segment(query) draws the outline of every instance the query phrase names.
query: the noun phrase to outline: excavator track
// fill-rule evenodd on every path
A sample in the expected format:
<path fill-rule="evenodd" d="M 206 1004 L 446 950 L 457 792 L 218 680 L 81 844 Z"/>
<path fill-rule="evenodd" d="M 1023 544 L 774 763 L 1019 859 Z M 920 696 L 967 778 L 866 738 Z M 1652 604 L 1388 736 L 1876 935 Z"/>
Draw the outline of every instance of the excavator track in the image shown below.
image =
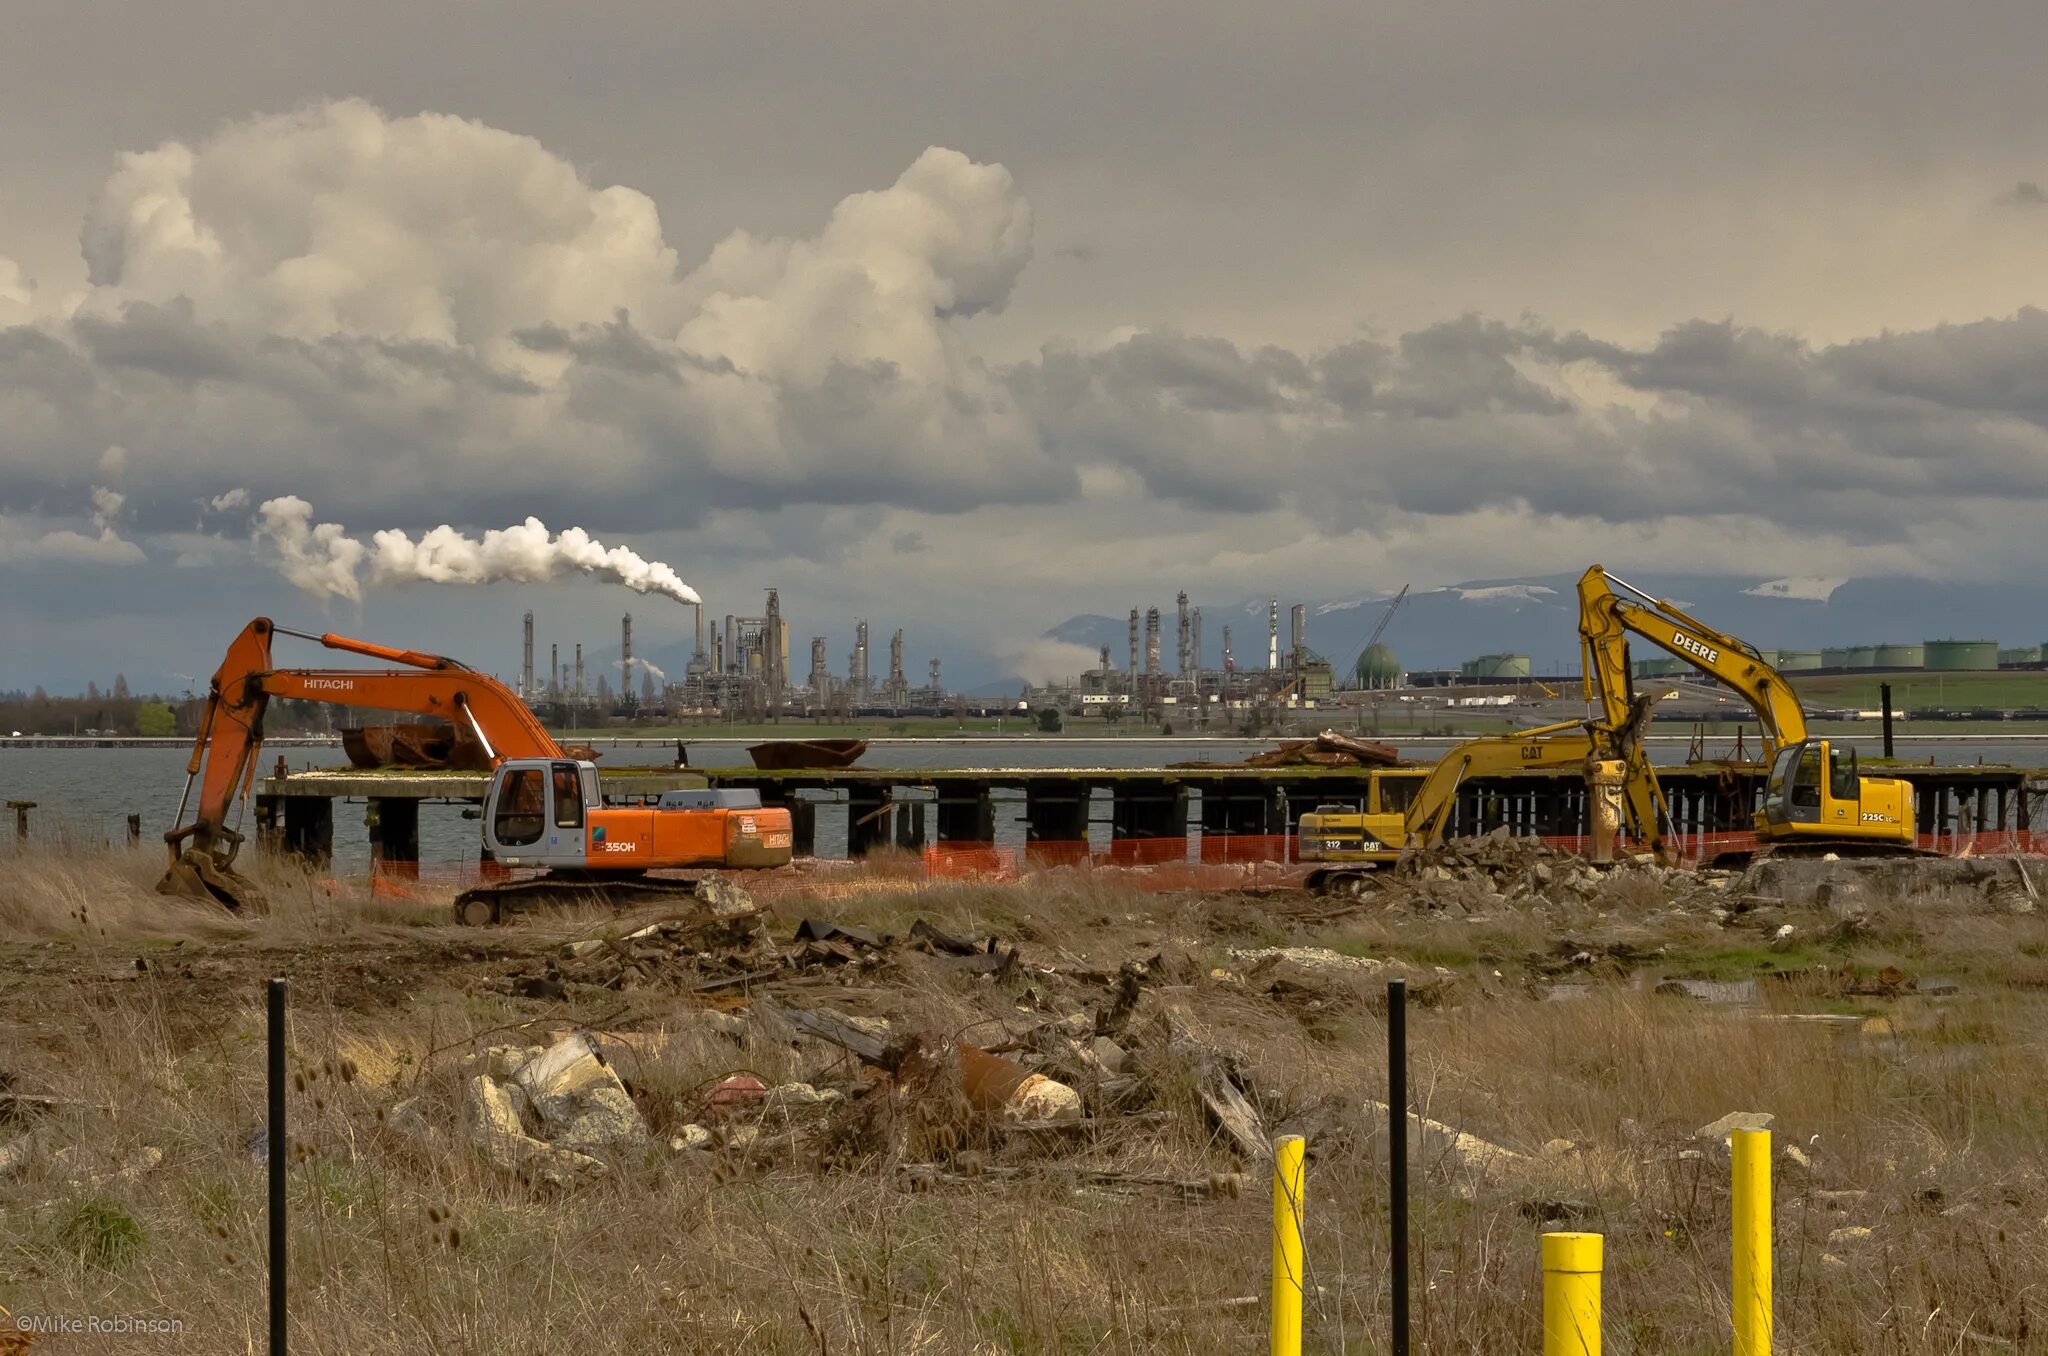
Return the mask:
<path fill-rule="evenodd" d="M 1800 839 L 1776 843 L 1763 843 L 1754 848 L 1722 852 L 1700 862 L 1701 868 L 1719 870 L 1742 870 L 1757 862 L 1769 859 L 1799 859 L 1810 860 L 1831 857 L 1846 860 L 1905 860 L 1946 858 L 1948 854 L 1916 846 L 1867 840 Z"/>
<path fill-rule="evenodd" d="M 580 904 L 592 904 L 614 908 L 695 897 L 700 876 L 652 876 L 606 879 L 560 875 L 547 875 L 474 886 L 457 895 L 453 907 L 456 923 L 473 926 L 500 923 L 507 914 L 538 906 Z"/>

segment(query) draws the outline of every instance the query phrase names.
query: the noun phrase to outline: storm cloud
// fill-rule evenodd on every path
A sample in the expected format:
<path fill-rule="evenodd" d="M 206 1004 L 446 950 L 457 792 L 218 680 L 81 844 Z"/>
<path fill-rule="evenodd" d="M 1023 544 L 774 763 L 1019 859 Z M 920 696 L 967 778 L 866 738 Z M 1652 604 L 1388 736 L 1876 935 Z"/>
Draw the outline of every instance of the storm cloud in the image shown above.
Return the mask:
<path fill-rule="evenodd" d="M 1354 550 L 1361 569 L 1399 543 L 1434 542 L 1439 561 L 1464 545 L 1495 570 L 1520 542 L 1534 571 L 1595 554 L 1660 553 L 1660 533 L 1710 531 L 1706 555 L 1791 575 L 1838 545 L 1842 560 L 1954 570 L 1963 553 L 1918 550 L 1929 538 L 1975 542 L 1988 560 L 2023 557 L 2022 510 L 2048 499 L 2048 314 L 2020 303 L 1995 316 L 1825 341 L 1719 314 L 1612 332 L 1468 310 L 1383 331 L 1370 292 L 1320 342 L 1130 316 L 1115 328 L 1051 328 L 1025 346 L 995 324 L 1044 269 L 1105 266 L 1093 247 L 1034 262 L 1040 212 L 1009 168 L 937 145 L 773 231 L 742 226 L 693 251 L 677 247 L 652 194 L 601 177 L 535 138 L 448 113 L 395 114 L 349 98 L 248 118 L 122 156 L 88 201 L 79 240 L 84 286 L 59 296 L 0 258 L 0 558 L 119 567 L 153 557 L 210 562 L 237 544 L 213 517 L 252 504 L 313 506 L 349 531 L 286 512 L 268 529 L 268 559 L 354 588 L 356 532 L 488 529 L 540 512 L 602 535 L 697 532 L 706 545 L 747 540 L 747 555 L 895 590 L 919 569 L 926 587 L 981 599 L 1024 572 L 1078 596 L 1081 561 L 1113 530 L 1134 573 L 1242 569 L 1246 593 L 1280 587 L 1251 573 L 1312 574 L 1285 544 Z M 708 576 L 670 541 L 662 549 L 693 582 Z"/>

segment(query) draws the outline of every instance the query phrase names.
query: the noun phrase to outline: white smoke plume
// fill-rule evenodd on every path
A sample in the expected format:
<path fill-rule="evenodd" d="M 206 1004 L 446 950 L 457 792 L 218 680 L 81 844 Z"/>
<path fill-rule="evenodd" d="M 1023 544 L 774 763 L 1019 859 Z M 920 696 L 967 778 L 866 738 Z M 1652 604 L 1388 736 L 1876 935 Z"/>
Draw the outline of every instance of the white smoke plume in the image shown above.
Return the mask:
<path fill-rule="evenodd" d="M 297 496 L 284 496 L 262 502 L 254 536 L 275 548 L 280 569 L 291 582 L 318 595 L 362 600 L 361 568 L 367 560 L 372 584 L 423 582 L 470 585 L 498 582 L 539 583 L 577 572 L 692 605 L 702 600 L 665 562 L 649 561 L 627 547 L 605 545 L 577 526 L 554 535 L 538 517 L 472 538 L 445 524 L 422 534 L 417 540 L 394 528 L 375 532 L 367 546 L 336 523 L 312 523 L 312 505 Z"/>
<path fill-rule="evenodd" d="M 245 507 L 249 500 L 249 491 L 244 488 L 238 487 L 212 497 L 209 501 L 210 508 L 216 512 L 227 512 Z"/>
<path fill-rule="evenodd" d="M 577 571 L 615 582 L 641 593 L 668 597 L 690 605 L 702 600 L 666 563 L 650 562 L 626 547 L 607 547 L 577 526 L 552 536 L 542 520 L 529 516 L 521 525 L 486 531 L 480 539 L 468 538 L 448 524 L 436 527 L 415 541 L 399 530 L 374 532 L 373 582 L 419 581 L 470 584 L 504 581 L 534 583 Z"/>
<path fill-rule="evenodd" d="M 367 549 L 348 535 L 339 523 L 312 523 L 312 505 L 295 495 L 268 499 L 259 506 L 255 538 L 268 541 L 276 551 L 279 567 L 288 581 L 318 596 L 334 596 L 360 603 L 362 595 L 358 571 Z"/>
<path fill-rule="evenodd" d="M 1032 639 L 1009 642 L 999 647 L 998 656 L 1015 675 L 1033 683 L 1054 683 L 1069 679 L 1099 666 L 1099 651 L 1075 643 L 1040 637 Z"/>
<path fill-rule="evenodd" d="M 637 656 L 629 661 L 624 659 L 613 661 L 614 665 L 623 669 L 630 665 L 652 675 L 657 682 L 664 683 L 668 681 L 665 671 L 661 667 Z M 629 681 L 631 676 L 629 671 L 626 676 Z"/>

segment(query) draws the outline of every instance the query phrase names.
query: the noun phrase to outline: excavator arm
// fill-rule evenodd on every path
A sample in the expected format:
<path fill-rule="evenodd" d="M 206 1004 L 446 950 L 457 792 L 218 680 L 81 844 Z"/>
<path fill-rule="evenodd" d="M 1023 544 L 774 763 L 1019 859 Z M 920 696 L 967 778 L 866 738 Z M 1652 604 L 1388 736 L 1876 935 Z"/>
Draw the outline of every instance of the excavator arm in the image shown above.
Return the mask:
<path fill-rule="evenodd" d="M 1430 770 L 1405 814 L 1405 852 L 1435 847 L 1443 841 L 1460 788 L 1471 778 L 1524 769 L 1587 768 L 1595 757 L 1597 743 L 1583 722 L 1566 722 L 1507 734 L 1474 739 L 1457 746 Z M 1668 814 L 1656 781 L 1631 778 L 1625 784 L 1627 821 L 1637 840 L 1654 849 L 1662 844 L 1661 826 Z"/>
<path fill-rule="evenodd" d="M 243 837 L 227 824 L 234 801 L 245 796 L 255 773 L 267 706 L 272 697 L 319 701 L 335 705 L 408 712 L 448 720 L 462 739 L 473 740 L 491 766 L 512 757 L 564 757 L 562 750 L 516 694 L 492 678 L 445 657 L 376 645 L 331 633 L 314 635 L 275 626 L 268 618 L 256 618 L 235 638 L 212 680 L 188 766 L 188 780 L 176 827 L 165 834 L 171 864 L 159 887 L 162 892 L 210 897 L 236 909 L 260 896 L 232 867 Z M 276 633 L 311 640 L 331 650 L 352 653 L 402 666 L 394 669 L 279 669 L 272 665 L 271 642 Z"/>
<path fill-rule="evenodd" d="M 1513 771 L 1570 769 L 1584 773 L 1591 793 L 1597 797 L 1606 786 L 1619 788 L 1618 804 L 1596 800 L 1592 808 L 1597 830 L 1602 814 L 1608 815 L 1607 838 L 1610 843 L 1624 823 L 1639 844 L 1662 854 L 1668 811 L 1655 778 L 1623 778 L 1611 764 L 1603 773 L 1597 754 L 1600 745 L 1589 723 L 1574 721 L 1468 740 L 1453 748 L 1429 770 L 1403 812 L 1360 812 L 1329 806 L 1302 816 L 1299 822 L 1299 859 L 1318 864 L 1304 879 L 1308 887 L 1322 893 L 1359 893 L 1373 869 L 1394 866 L 1416 853 L 1439 846 L 1448 835 L 1460 792 L 1471 780 Z"/>
<path fill-rule="evenodd" d="M 1585 572 L 1579 583 L 1581 637 L 1587 701 L 1598 703 L 1608 727 L 1626 729 L 1635 700 L 1627 641 L 1631 632 L 1722 682 L 1744 698 L 1761 724 L 1767 759 L 1780 748 L 1806 739 L 1804 710 L 1789 683 L 1748 644 L 1693 618 L 1671 601 L 1657 599 L 1617 579 L 1596 563 Z"/>

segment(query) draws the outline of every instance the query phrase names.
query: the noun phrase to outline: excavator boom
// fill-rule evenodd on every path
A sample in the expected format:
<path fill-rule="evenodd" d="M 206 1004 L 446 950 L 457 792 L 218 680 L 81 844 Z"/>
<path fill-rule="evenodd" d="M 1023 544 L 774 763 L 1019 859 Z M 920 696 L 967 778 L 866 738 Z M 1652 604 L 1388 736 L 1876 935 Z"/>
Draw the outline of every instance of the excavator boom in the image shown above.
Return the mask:
<path fill-rule="evenodd" d="M 1631 632 L 1722 682 L 1746 701 L 1760 721 L 1768 759 L 1781 746 L 1803 742 L 1807 732 L 1803 709 L 1790 684 L 1749 645 L 1690 616 L 1675 603 L 1655 598 L 1613 577 L 1597 563 L 1587 570 L 1579 582 L 1581 640 L 1587 701 L 1599 704 L 1606 724 L 1619 729 L 1627 724 L 1634 695 L 1627 639 Z"/>
<path fill-rule="evenodd" d="M 161 887 L 168 892 L 211 896 L 236 909 L 256 894 L 232 869 L 242 837 L 227 823 L 235 800 L 245 796 L 255 772 L 268 702 L 275 697 L 320 701 L 336 705 L 407 712 L 448 720 L 461 740 L 474 741 L 488 766 L 516 757 L 560 758 L 566 755 L 522 701 L 502 684 L 449 658 L 382 646 L 329 633 L 317 636 L 276 627 L 268 618 L 255 618 L 235 637 L 212 681 L 188 766 L 188 783 L 177 826 L 165 834 L 171 864 Z M 278 669 L 272 665 L 271 642 L 277 633 L 314 641 L 327 648 L 404 666 L 393 670 Z"/>

